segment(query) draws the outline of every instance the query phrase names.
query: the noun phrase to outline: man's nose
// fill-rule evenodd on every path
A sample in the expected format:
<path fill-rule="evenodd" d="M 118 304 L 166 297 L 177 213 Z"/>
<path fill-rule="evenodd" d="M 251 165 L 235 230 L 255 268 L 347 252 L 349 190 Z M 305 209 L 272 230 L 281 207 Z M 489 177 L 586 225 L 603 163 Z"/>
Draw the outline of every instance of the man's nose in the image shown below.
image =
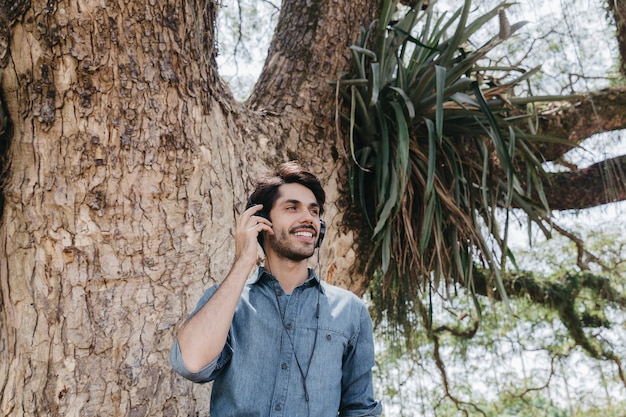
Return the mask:
<path fill-rule="evenodd" d="M 314 224 L 316 219 L 316 218 L 309 210 L 305 210 L 304 217 L 303 215 L 302 221 L 303 223 L 308 224 Z"/>

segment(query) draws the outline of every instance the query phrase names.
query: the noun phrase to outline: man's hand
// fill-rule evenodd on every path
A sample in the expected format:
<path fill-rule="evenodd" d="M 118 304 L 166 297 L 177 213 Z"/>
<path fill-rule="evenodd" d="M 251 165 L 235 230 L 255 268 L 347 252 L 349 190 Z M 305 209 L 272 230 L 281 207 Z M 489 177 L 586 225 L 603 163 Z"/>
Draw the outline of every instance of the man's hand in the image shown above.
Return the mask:
<path fill-rule="evenodd" d="M 256 263 L 257 257 L 257 240 L 259 233 L 266 232 L 273 235 L 272 223 L 267 219 L 255 214 L 263 209 L 263 205 L 257 204 L 245 210 L 237 223 L 235 231 L 235 262 L 242 261 L 246 261 Z"/>

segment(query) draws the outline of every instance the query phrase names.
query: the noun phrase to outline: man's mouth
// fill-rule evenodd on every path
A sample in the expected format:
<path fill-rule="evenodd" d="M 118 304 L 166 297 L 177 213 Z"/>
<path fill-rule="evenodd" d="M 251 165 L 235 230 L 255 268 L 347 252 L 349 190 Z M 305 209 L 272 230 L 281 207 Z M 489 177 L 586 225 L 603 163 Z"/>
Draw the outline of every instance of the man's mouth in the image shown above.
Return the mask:
<path fill-rule="evenodd" d="M 316 232 L 313 228 L 307 228 L 299 228 L 292 233 L 296 236 L 300 236 L 309 238 L 313 238 L 315 236 Z"/>

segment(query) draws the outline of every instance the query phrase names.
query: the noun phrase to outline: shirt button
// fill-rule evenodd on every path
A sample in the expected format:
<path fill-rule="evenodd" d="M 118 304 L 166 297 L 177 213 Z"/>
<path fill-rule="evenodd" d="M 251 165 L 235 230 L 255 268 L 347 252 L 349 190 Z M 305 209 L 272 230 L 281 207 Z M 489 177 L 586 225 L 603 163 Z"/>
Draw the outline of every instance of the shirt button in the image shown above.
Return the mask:
<path fill-rule="evenodd" d="M 277 411 L 280 411 L 282 408 L 281 404 L 277 404 L 275 407 L 276 412 Z"/>
<path fill-rule="evenodd" d="M 326 338 L 329 342 L 332 338 L 333 337 L 329 334 L 328 335 L 327 333 Z"/>
<path fill-rule="evenodd" d="M 283 363 L 281 366 L 282 369 L 285 370 L 288 368 L 288 367 L 286 363 Z"/>
<path fill-rule="evenodd" d="M 290 330 L 292 326 L 292 325 L 291 323 L 287 323 L 285 326 L 287 330 Z"/>

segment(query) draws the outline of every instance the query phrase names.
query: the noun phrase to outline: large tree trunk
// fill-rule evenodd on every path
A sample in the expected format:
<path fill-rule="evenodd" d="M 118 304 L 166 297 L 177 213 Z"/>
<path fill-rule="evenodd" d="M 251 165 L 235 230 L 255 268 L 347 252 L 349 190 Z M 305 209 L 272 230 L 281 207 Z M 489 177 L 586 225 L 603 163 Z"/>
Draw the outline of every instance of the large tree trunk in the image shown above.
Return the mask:
<path fill-rule="evenodd" d="M 190 388 L 172 377 L 166 358 L 172 339 L 172 329 L 206 284 L 225 273 L 230 252 L 228 228 L 247 188 L 247 175 L 232 162 L 254 154 L 251 144 L 237 143 L 236 125 L 219 104 L 227 103 L 213 66 L 212 37 L 197 37 L 209 33 L 216 5 L 188 2 L 183 10 L 166 6 L 148 7 L 140 1 L 101 6 L 96 2 L 61 4 L 34 1 L 12 29 L 11 59 L 4 71 L 3 89 L 15 131 L 9 153 L 11 166 L 5 189 L 6 202 L 0 235 L 2 299 L 2 355 L 0 376 L 3 415 L 64 415 L 174 415 L 187 403 L 188 410 L 206 410 L 206 397 L 189 395 Z"/>
<path fill-rule="evenodd" d="M 213 26 L 217 2 L 197 0 L 174 5 L 162 2 L 52 2 L 42 0 L 1 6 L 3 21 L 11 28 L 9 50 L 2 51 L 5 65 L 2 87 L 14 131 L 8 154 L 10 165 L 4 188 L 6 202 L 0 230 L 0 277 L 2 304 L 0 327 L 0 384 L 2 415 L 21 416 L 53 415 L 162 416 L 208 414 L 208 388 L 184 382 L 172 373 L 167 358 L 176 325 L 193 307 L 206 287 L 225 276 L 232 258 L 232 228 L 245 203 L 253 177 L 279 161 L 298 159 L 322 177 L 329 194 L 328 218 L 332 233 L 323 250 L 320 269 L 337 283 L 363 291 L 363 284 L 337 279 L 353 263 L 353 235 L 339 226 L 342 167 L 346 165 L 335 133 L 332 112 L 334 90 L 326 81 L 347 67 L 347 48 L 359 25 L 370 23 L 376 2 L 288 2 L 281 20 L 281 36 L 275 39 L 265 75 L 249 110 L 234 102 L 215 71 Z M 308 52 L 291 49 L 300 42 L 286 43 L 296 32 L 317 46 Z M 316 13 L 302 14 L 307 7 Z"/>

